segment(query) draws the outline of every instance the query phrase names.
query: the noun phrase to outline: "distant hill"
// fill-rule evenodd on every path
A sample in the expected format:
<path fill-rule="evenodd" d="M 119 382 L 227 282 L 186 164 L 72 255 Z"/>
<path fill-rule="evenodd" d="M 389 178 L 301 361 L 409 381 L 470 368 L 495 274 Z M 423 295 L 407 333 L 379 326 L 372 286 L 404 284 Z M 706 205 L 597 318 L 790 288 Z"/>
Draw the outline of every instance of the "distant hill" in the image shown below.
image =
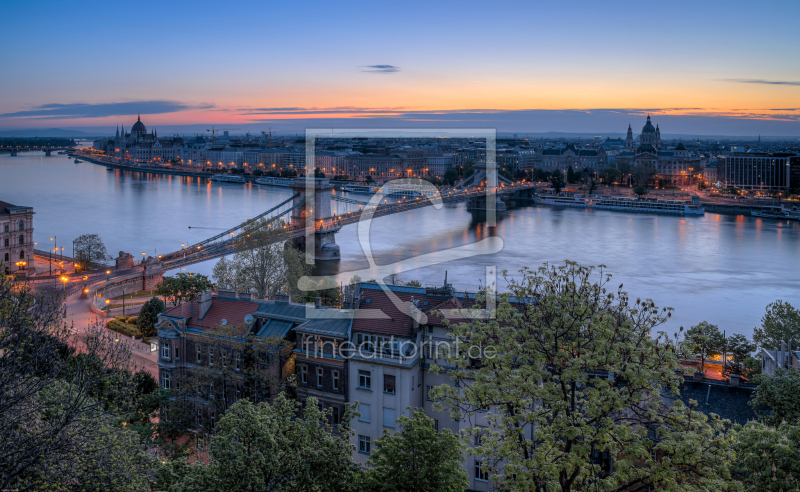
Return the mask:
<path fill-rule="evenodd" d="M 0 130 L 0 138 L 11 137 L 20 137 L 24 138 L 37 137 L 73 137 L 84 138 L 99 135 L 75 130 L 55 128 L 51 128 L 49 129 L 30 129 L 8 130 Z"/>

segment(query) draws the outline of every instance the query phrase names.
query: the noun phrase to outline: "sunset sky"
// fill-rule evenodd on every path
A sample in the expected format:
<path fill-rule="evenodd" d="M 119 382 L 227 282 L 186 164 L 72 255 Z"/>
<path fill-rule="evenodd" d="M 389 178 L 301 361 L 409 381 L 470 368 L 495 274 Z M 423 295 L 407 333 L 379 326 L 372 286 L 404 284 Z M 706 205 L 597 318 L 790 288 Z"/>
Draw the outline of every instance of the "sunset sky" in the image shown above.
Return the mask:
<path fill-rule="evenodd" d="M 242 130 L 301 131 L 307 127 L 487 127 L 505 131 L 625 132 L 630 121 L 638 132 L 647 113 L 655 116 L 665 134 L 800 136 L 800 30 L 796 29 L 800 1 L 655 2 L 269 2 L 63 2 L 3 1 L 0 39 L 0 129 L 55 128 L 113 129 L 118 123 L 130 128 L 139 110 L 147 126 L 166 131 L 189 131 L 213 124 Z"/>

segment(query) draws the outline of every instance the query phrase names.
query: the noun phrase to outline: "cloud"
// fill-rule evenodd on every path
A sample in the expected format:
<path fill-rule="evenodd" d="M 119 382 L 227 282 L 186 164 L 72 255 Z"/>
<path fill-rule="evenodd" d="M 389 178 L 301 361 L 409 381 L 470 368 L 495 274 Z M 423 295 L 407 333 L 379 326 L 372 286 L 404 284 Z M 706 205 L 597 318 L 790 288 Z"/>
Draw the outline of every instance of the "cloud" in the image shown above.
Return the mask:
<path fill-rule="evenodd" d="M 400 71 L 400 67 L 395 66 L 391 65 L 370 65 L 368 66 L 363 66 L 361 71 L 367 73 L 395 73 Z"/>
<path fill-rule="evenodd" d="M 140 101 L 92 104 L 84 103 L 74 103 L 70 104 L 50 103 L 34 107 L 33 109 L 0 114 L 0 118 L 12 118 L 63 119 L 98 118 L 113 116 L 125 116 L 139 113 L 148 114 L 158 114 L 179 112 L 189 109 L 207 109 L 214 108 L 213 104 L 190 105 L 174 101 L 156 101 Z"/>
<path fill-rule="evenodd" d="M 721 79 L 725 81 L 737 83 L 756 84 L 777 85 L 781 85 L 800 86 L 800 81 L 775 81 L 760 79 Z"/>

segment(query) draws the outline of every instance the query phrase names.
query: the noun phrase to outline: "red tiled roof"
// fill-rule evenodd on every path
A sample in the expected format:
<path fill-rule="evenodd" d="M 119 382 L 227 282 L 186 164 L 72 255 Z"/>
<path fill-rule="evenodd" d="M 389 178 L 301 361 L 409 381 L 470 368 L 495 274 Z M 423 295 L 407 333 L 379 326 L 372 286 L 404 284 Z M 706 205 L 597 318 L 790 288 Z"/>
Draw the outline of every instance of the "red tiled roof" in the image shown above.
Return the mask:
<path fill-rule="evenodd" d="M 200 311 L 197 299 L 189 303 L 183 303 L 166 311 L 163 315 L 178 317 L 187 319 L 187 327 L 196 328 L 206 330 L 220 325 L 220 320 L 225 319 L 228 326 L 238 325 L 244 322 L 244 318 L 249 314 L 253 314 L 258 308 L 261 305 L 257 302 L 238 300 L 222 300 L 214 298 L 212 302 L 211 306 L 201 321 L 197 319 Z"/>

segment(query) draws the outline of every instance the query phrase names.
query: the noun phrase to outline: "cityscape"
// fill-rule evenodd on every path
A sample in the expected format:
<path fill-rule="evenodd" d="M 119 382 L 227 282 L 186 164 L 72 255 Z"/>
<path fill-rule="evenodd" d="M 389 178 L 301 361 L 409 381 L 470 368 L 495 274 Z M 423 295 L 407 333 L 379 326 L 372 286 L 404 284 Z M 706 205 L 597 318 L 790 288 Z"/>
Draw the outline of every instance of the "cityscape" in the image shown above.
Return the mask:
<path fill-rule="evenodd" d="M 164 5 L 123 6 L 10 2 L 4 42 L 0 127 L 0 490 L 261 491 L 800 491 L 800 78 L 796 4 L 780 1 L 759 5 L 757 16 L 741 16 L 743 2 L 669 5 L 463 4 L 214 4 L 181 2 Z M 621 25 L 645 27 L 636 37 Z"/>

